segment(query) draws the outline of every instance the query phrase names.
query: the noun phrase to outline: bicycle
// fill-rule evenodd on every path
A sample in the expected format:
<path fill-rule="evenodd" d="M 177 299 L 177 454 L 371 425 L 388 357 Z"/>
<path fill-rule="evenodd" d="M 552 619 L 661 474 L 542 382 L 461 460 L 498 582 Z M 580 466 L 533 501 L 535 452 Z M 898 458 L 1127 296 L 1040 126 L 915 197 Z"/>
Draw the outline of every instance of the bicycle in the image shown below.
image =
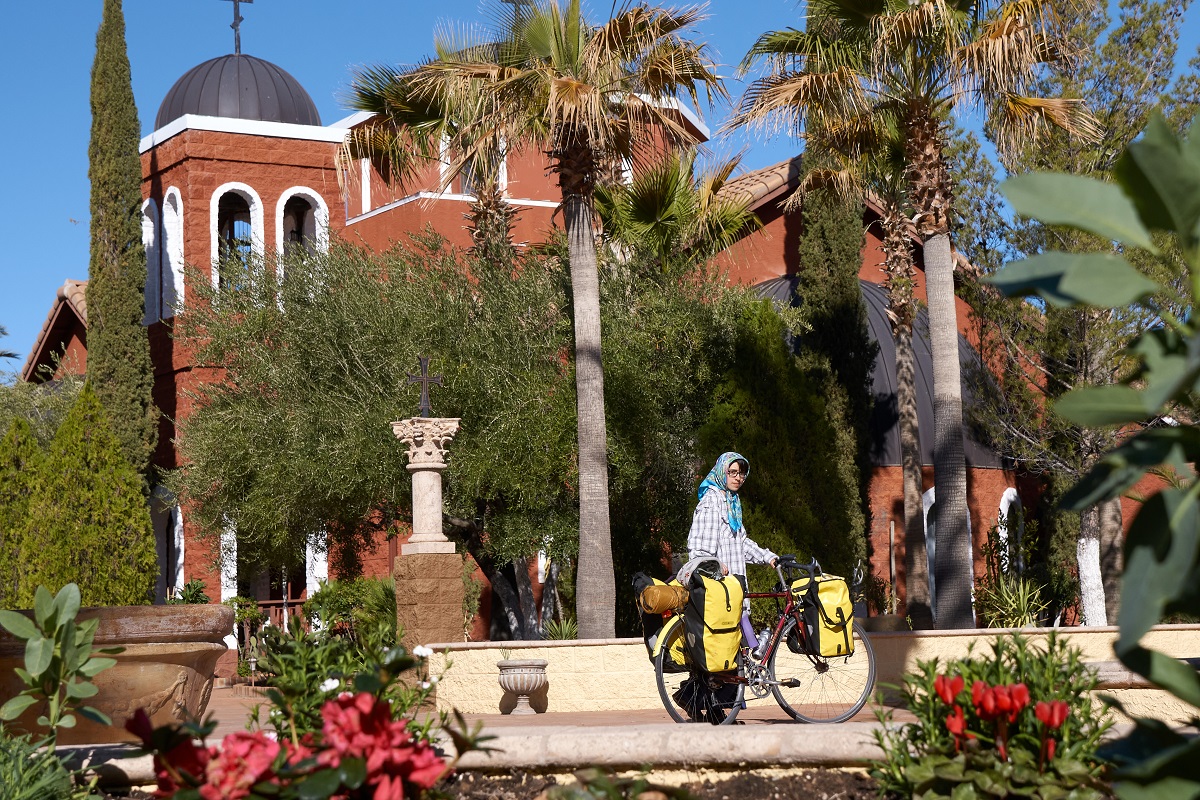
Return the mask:
<path fill-rule="evenodd" d="M 815 652 L 802 615 L 803 601 L 792 593 L 793 573 L 811 576 L 822 574 L 817 561 L 801 564 L 791 556 L 781 556 L 775 563 L 780 582 L 771 593 L 746 593 L 747 599 L 775 599 L 777 616 L 768 638 L 754 652 L 743 637 L 735 673 L 707 673 L 690 667 L 686 653 L 681 613 L 669 618 L 660 630 L 652 653 L 660 698 L 672 718 L 679 723 L 706 721 L 715 724 L 732 724 L 745 704 L 746 689 L 758 700 L 771 694 L 780 707 L 799 723 L 838 723 L 849 719 L 859 712 L 875 687 L 875 657 L 871 644 L 858 620 L 853 623 L 853 652 L 847 656 L 824 657 Z M 856 570 L 856 585 L 861 582 Z"/>

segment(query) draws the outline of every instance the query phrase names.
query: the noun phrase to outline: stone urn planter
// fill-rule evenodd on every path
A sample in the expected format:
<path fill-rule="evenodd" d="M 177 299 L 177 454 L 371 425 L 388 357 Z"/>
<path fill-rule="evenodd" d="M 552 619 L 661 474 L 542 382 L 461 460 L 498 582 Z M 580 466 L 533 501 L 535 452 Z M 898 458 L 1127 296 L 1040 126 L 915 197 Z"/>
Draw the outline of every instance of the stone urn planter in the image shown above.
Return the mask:
<path fill-rule="evenodd" d="M 507 692 L 513 693 L 516 698 L 516 705 L 509 713 L 516 715 L 527 715 L 537 713 L 530 705 L 530 696 L 545 687 L 548 681 L 546 671 L 548 662 L 543 659 L 506 659 L 498 662 L 500 686 Z"/>
<path fill-rule="evenodd" d="M 186 714 L 200 718 L 209 703 L 216 661 L 227 649 L 223 639 L 234 629 L 233 609 L 222 605 L 172 605 L 160 606 L 88 607 L 81 609 L 76 620 L 99 619 L 93 646 L 97 648 L 123 647 L 125 651 L 113 657 L 118 663 L 93 679 L 99 693 L 86 702 L 114 720 L 111 727 L 100 725 L 80 717 L 75 728 L 59 729 L 59 745 L 93 744 L 136 740 L 123 726 L 138 708 L 145 708 L 155 726 L 183 720 Z M 24 687 L 13 671 L 24 664 L 24 644 L 0 628 L 0 698 L 13 697 Z M 38 703 L 13 723 L 13 727 L 39 734 L 46 732 L 34 722 L 45 711 Z"/>

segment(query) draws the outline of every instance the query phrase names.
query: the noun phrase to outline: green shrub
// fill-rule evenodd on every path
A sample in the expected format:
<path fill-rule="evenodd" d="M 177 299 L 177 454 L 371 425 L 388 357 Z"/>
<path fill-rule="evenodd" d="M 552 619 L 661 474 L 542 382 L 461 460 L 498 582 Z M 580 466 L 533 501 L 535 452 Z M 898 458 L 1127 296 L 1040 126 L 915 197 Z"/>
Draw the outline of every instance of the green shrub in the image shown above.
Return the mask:
<path fill-rule="evenodd" d="M 122 605 L 147 604 L 152 600 L 156 566 L 155 542 L 141 477 L 127 461 L 95 393 L 86 383 L 76 402 L 60 426 L 34 480 L 21 549 L 39 556 L 21 561 L 18 607 L 30 607 L 36 585 L 42 584 L 53 589 L 72 583 L 78 584 L 84 605 Z"/>
<path fill-rule="evenodd" d="M 194 579 L 189 581 L 181 588 L 176 588 L 174 595 L 168 598 L 166 602 L 171 605 L 180 604 L 207 604 L 211 602 L 210 597 L 204 591 L 206 587 L 203 580 Z"/>
<path fill-rule="evenodd" d="M 17 604 L 23 533 L 27 523 L 33 476 L 38 474 L 42 457 L 41 451 L 30 425 L 24 418 L 18 417 L 13 420 L 0 444 L 0 608 L 15 608 Z"/>
<path fill-rule="evenodd" d="M 1096 755 L 1101 737 L 1110 726 L 1091 694 L 1098 681 L 1081 659 L 1081 653 L 1051 632 L 1043 648 L 1017 634 L 998 637 L 993 644 L 991 657 L 977 657 L 971 650 L 967 657 L 942 665 L 936 660 L 918 663 L 919 674 L 905 675 L 903 690 L 905 704 L 918 721 L 898 726 L 890 725 L 890 712 L 881 715 L 882 727 L 874 734 L 885 755 L 871 770 L 882 790 L 920 798 L 999 796 L 1098 798 L 1106 795 L 1101 776 L 1106 763 Z M 1048 723 L 1043 720 L 1057 703 L 1063 717 Z"/>
<path fill-rule="evenodd" d="M 303 612 L 310 624 L 332 632 L 350 637 L 361 645 L 378 636 L 381 645 L 390 646 L 396 643 L 396 612 L 394 579 L 388 578 L 357 578 L 350 580 L 335 580 L 322 583 L 319 589 L 304 603 Z"/>
<path fill-rule="evenodd" d="M 14 736 L 0 729 L 0 782 L 5 800 L 67 800 L 73 796 L 72 777 L 55 753 L 32 741 L 29 735 Z"/>

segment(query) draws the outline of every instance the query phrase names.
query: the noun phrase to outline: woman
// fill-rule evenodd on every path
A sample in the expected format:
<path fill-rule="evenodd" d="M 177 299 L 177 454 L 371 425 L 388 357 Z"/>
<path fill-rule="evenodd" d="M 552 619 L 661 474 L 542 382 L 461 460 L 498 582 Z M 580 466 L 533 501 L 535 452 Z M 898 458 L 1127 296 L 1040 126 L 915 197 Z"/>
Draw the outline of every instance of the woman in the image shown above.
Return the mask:
<path fill-rule="evenodd" d="M 699 502 L 695 510 L 688 540 L 689 560 L 704 557 L 716 558 L 721 564 L 723 573 L 737 576 L 745 589 L 746 583 L 746 563 L 775 564 L 777 554 L 760 546 L 748 537 L 742 518 L 741 502 L 737 493 L 748 476 L 748 460 L 738 453 L 728 452 L 722 454 L 698 490 Z"/>

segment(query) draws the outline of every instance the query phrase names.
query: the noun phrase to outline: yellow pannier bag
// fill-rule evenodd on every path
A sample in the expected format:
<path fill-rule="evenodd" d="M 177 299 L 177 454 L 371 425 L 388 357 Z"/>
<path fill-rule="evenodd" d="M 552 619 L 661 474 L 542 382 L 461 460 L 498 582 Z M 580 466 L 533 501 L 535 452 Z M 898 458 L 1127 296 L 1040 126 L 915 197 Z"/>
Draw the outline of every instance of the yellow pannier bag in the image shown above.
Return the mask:
<path fill-rule="evenodd" d="M 727 575 L 719 579 L 694 574 L 687 603 L 683 613 L 684 637 L 689 662 L 697 668 L 709 672 L 722 672 L 736 669 L 736 659 L 741 643 L 741 621 L 744 592 L 740 582 L 735 576 Z"/>
<path fill-rule="evenodd" d="M 853 603 L 847 581 L 840 576 L 822 574 L 811 577 L 805 575 L 792 583 L 791 591 L 801 606 L 810 653 L 826 657 L 846 656 L 853 653 Z"/>

